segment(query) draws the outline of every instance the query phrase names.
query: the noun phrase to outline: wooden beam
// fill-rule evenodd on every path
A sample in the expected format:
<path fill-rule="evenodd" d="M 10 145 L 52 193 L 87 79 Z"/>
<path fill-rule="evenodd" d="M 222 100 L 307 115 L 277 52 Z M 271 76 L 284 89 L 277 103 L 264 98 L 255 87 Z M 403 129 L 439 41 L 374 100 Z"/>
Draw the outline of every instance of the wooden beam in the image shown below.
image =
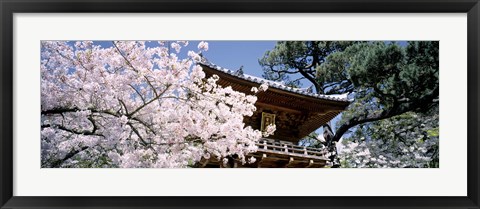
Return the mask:
<path fill-rule="evenodd" d="M 267 155 L 265 154 L 264 153 L 260 159 L 257 164 L 257 168 L 261 168 L 261 164 L 264 159 L 267 158 Z"/>
<path fill-rule="evenodd" d="M 302 111 L 292 109 L 284 107 L 279 106 L 277 105 L 273 105 L 257 101 L 255 104 L 259 107 L 262 107 L 275 110 L 279 110 L 292 113 L 298 114 L 302 114 Z"/>
<path fill-rule="evenodd" d="M 256 152 L 261 153 L 269 154 L 269 157 L 271 157 L 271 155 L 277 156 L 284 159 L 290 157 L 294 157 L 304 159 L 324 160 L 329 160 L 329 159 L 324 157 L 313 155 L 308 155 L 295 153 L 289 152 L 287 153 L 283 151 L 267 150 L 260 149 Z"/>

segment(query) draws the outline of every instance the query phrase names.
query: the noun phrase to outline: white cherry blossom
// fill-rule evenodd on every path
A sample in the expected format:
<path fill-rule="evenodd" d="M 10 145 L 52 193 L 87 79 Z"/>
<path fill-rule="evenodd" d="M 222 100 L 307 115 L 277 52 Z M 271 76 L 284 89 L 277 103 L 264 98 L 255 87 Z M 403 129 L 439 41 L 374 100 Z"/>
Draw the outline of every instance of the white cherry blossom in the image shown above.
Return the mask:
<path fill-rule="evenodd" d="M 220 160 L 235 154 L 242 163 L 253 162 L 247 155 L 257 150 L 255 143 L 261 138 L 263 133 L 243 124 L 243 118 L 252 115 L 255 110 L 256 97 L 216 85 L 219 78 L 216 74 L 207 79 L 201 67 L 195 64 L 199 57 L 199 52 L 188 52 L 188 56 L 177 55 L 188 42 L 161 42 L 155 47 L 147 47 L 144 41 L 113 41 L 110 47 L 102 47 L 91 42 L 42 41 L 41 46 L 41 167 L 166 167 L 170 168 L 194 166 L 202 158 L 215 158 Z M 201 41 L 198 47 L 202 52 L 208 50 L 208 43 Z M 273 132 L 274 128 L 269 127 L 266 134 Z M 176 53 L 170 53 L 168 47 L 172 47 Z M 265 90 L 269 87 L 261 85 L 260 90 Z"/>

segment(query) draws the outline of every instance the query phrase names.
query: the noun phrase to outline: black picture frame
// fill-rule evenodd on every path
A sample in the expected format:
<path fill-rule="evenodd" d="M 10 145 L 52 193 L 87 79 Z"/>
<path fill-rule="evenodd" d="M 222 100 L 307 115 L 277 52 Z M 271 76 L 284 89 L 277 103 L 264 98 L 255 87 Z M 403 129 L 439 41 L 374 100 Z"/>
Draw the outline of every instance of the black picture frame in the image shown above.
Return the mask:
<path fill-rule="evenodd" d="M 375 208 L 479 208 L 479 153 L 480 149 L 478 139 L 480 129 L 478 125 L 479 113 L 479 48 L 479 20 L 480 6 L 478 0 L 382 0 L 257 0 L 253 1 L 241 0 L 224 1 L 220 0 L 111 0 L 75 0 L 71 1 L 63 0 L 0 0 L 1 14 L 1 51 L 0 61 L 1 65 L 0 76 L 0 116 L 1 120 L 0 131 L 0 202 L 1 208 L 189 208 Z M 15 106 L 13 102 L 13 38 L 13 13 L 93 13 L 117 13 L 121 12 L 148 13 L 199 13 L 203 12 L 222 13 L 253 13 L 262 12 L 271 13 L 284 12 L 307 13 L 441 13 L 468 13 L 468 39 L 468 167 L 468 195 L 464 197 L 366 197 L 359 196 L 351 197 L 29 197 L 13 196 L 13 120 L 13 110 Z"/>

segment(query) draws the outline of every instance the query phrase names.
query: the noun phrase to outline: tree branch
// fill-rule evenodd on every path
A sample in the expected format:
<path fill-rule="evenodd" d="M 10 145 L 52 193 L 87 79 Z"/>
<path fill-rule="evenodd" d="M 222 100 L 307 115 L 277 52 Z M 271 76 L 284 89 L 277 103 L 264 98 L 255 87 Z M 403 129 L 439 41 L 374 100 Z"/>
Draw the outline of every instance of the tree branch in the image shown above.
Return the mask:
<path fill-rule="evenodd" d="M 143 102 L 143 104 L 145 104 L 145 100 L 141 93 L 131 84 L 128 85 L 140 96 L 140 97 Z"/>
<path fill-rule="evenodd" d="M 125 110 L 126 115 L 129 115 L 129 112 L 126 105 L 125 104 L 121 99 L 118 99 L 118 100 Z"/>
<path fill-rule="evenodd" d="M 116 44 L 115 41 L 112 41 L 112 42 L 114 46 L 118 52 L 124 59 L 127 63 L 127 65 L 129 65 L 135 72 L 139 72 L 138 71 L 131 63 L 127 58 L 121 51 Z"/>
<path fill-rule="evenodd" d="M 156 90 L 150 81 L 145 75 L 144 77 L 146 80 L 148 84 L 152 89 L 153 93 L 154 91 L 155 97 L 158 97 L 158 94 Z"/>
<path fill-rule="evenodd" d="M 42 114 L 46 115 L 51 114 L 60 114 L 69 112 L 74 113 L 76 112 L 88 110 L 92 112 L 93 113 L 102 113 L 118 117 L 121 116 L 116 113 L 111 111 L 105 110 L 99 110 L 91 108 L 85 109 L 83 109 L 83 110 L 76 107 L 71 107 L 73 108 L 56 108 L 48 110 L 42 110 L 41 113 Z"/>
<path fill-rule="evenodd" d="M 169 89 L 170 85 L 166 85 L 165 89 L 159 94 L 154 98 L 142 105 L 135 110 L 126 116 L 130 117 L 132 116 L 139 111 L 149 104 L 158 99 Z"/>
<path fill-rule="evenodd" d="M 301 75 L 303 76 L 313 84 L 316 90 L 316 93 L 321 94 L 325 93 L 322 91 L 324 90 L 321 90 L 320 86 L 316 81 L 314 76 L 312 76 L 306 72 L 303 71 L 303 69 L 298 69 Z"/>
<path fill-rule="evenodd" d="M 52 127 L 50 128 L 56 128 L 65 131 L 75 134 L 80 135 L 88 135 L 104 137 L 103 135 L 99 134 L 97 134 L 94 132 L 95 128 L 91 131 L 86 130 L 82 131 L 80 131 L 64 127 L 65 126 L 57 125 L 46 124 L 41 126 L 42 130 L 44 128 Z"/>
<path fill-rule="evenodd" d="M 272 67 L 274 66 L 270 66 L 270 70 L 273 72 L 281 74 L 279 73 L 291 74 L 295 74 L 299 72 L 293 71 L 289 71 L 289 69 L 283 70 L 276 70 Z"/>
<path fill-rule="evenodd" d="M 71 158 L 77 154 L 91 147 L 87 146 L 83 146 L 85 147 L 82 147 L 78 150 L 74 150 L 68 153 L 67 154 L 64 158 L 60 159 L 57 160 L 53 162 L 51 167 L 57 168 L 61 165 L 67 160 Z"/>

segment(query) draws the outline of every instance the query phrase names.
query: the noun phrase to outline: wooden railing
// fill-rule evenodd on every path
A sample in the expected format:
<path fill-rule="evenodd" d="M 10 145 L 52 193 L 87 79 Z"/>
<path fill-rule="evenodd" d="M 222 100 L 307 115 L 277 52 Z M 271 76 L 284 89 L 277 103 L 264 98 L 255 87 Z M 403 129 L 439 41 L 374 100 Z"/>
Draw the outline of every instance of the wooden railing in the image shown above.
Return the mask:
<path fill-rule="evenodd" d="M 301 155 L 304 157 L 324 157 L 326 153 L 326 151 L 316 148 L 301 146 L 291 144 L 282 142 L 280 140 L 280 142 L 270 139 L 262 138 L 256 145 L 258 146 L 258 150 L 261 151 L 273 151 L 277 153 L 283 152 L 284 154 L 291 155 Z"/>

